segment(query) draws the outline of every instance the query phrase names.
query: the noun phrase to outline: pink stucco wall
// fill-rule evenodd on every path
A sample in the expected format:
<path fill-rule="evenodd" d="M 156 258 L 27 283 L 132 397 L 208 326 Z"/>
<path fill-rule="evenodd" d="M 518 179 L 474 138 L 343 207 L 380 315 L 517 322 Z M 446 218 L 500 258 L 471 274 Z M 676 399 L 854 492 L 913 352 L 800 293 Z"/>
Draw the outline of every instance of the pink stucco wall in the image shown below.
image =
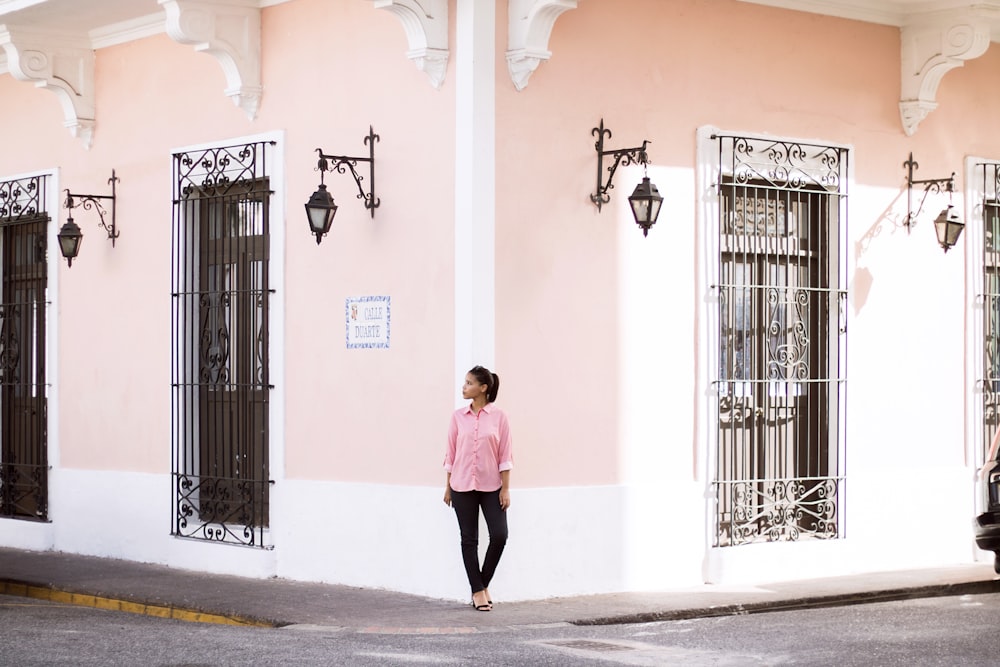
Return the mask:
<path fill-rule="evenodd" d="M 59 269 L 60 463 L 67 467 L 158 472 L 168 469 L 170 446 L 170 150 L 270 131 L 284 131 L 285 204 L 286 247 L 284 285 L 286 316 L 284 393 L 287 423 L 271 427 L 284 434 L 285 474 L 293 478 L 438 485 L 443 432 L 454 398 L 454 65 L 437 91 L 406 57 L 407 41 L 397 19 L 362 2 L 295 1 L 263 10 L 263 97 L 258 118 L 252 122 L 224 96 L 225 79 L 216 61 L 162 35 L 97 51 L 97 126 L 90 152 L 66 133 L 55 96 L 6 76 L 0 77 L 5 120 L 0 175 L 58 167 L 61 187 L 101 192 L 113 167 L 120 178 L 118 218 L 122 235 L 113 251 L 93 220 L 78 216 L 87 238 L 73 269 Z M 598 485 L 619 482 L 619 286 L 623 257 L 611 207 L 599 214 L 587 197 L 595 186 L 594 128 L 603 116 L 614 148 L 651 140 L 650 155 L 655 165 L 694 170 L 696 128 L 704 126 L 845 144 L 854 148 L 854 179 L 860 185 L 887 189 L 889 196 L 852 216 L 852 235 L 863 236 L 904 196 L 902 161 L 913 151 L 925 176 L 957 171 L 964 154 L 1000 154 L 1000 143 L 990 129 L 999 94 L 991 84 L 1000 56 L 995 48 L 945 77 L 938 92 L 940 107 L 923 122 L 916 137 L 905 137 L 899 124 L 899 37 L 897 28 L 785 11 L 728 0 L 630 0 L 626 2 L 585 2 L 558 18 L 549 45 L 553 55 L 537 69 L 525 90 L 516 93 L 506 72 L 506 3 L 498 3 L 496 122 L 496 367 L 504 379 L 501 401 L 511 414 L 517 440 L 518 486 Z M 313 149 L 359 154 L 369 124 L 382 138 L 377 147 L 379 208 L 373 222 L 355 197 L 349 177 L 327 179 L 341 206 L 332 234 L 318 248 L 306 228 L 301 205 L 318 183 Z M 344 298 L 387 294 L 393 299 L 391 350 L 345 350 L 343 335 Z M 665 191 L 664 215 L 651 235 L 678 235 L 678 252 L 691 256 L 694 220 L 669 215 L 672 207 L 695 196 L 691 191 Z M 693 354 L 694 276 L 661 287 L 685 295 L 678 340 L 647 343 L 676 346 L 679 356 Z M 920 257 L 898 247 L 887 251 L 902 273 L 879 273 L 881 289 L 920 274 Z M 696 398 L 665 409 L 666 418 L 691 421 Z M 619 201 L 633 186 L 619 174 L 612 197 Z M 670 443 L 683 450 L 692 461 L 698 442 Z M 663 382 L 685 382 L 667 369 L 659 369 Z"/>
<path fill-rule="evenodd" d="M 262 16 L 263 96 L 258 117 L 252 121 L 223 94 L 225 79 L 217 61 L 163 35 L 99 50 L 96 63 L 97 125 L 89 152 L 63 129 L 61 111 L 54 94 L 4 76 L 0 78 L 5 108 L 0 174 L 59 167 L 62 186 L 81 192 L 103 193 L 112 168 L 117 169 L 119 239 L 114 250 L 87 213 L 75 216 L 85 233 L 81 254 L 71 269 L 60 268 L 59 419 L 61 465 L 73 468 L 165 472 L 170 466 L 170 381 L 171 150 L 275 131 L 284 131 L 286 212 L 270 224 L 286 228 L 284 291 L 286 309 L 285 377 L 271 378 L 286 394 L 286 424 L 272 424 L 272 440 L 284 432 L 287 477 L 398 482 L 438 481 L 442 439 L 453 392 L 452 317 L 453 96 L 433 89 L 405 56 L 406 39 L 397 19 L 366 4 L 303 0 L 266 9 Z M 319 181 L 314 148 L 337 154 L 364 155 L 369 124 L 382 139 L 376 148 L 378 209 L 373 222 L 359 200 L 350 176 L 328 175 L 327 182 L 341 207 L 332 231 L 319 248 L 308 231 L 302 206 Z M 392 300 L 392 347 L 388 350 L 346 350 L 344 339 L 344 299 L 364 295 L 389 295 Z"/>
<path fill-rule="evenodd" d="M 856 206 L 851 221 L 852 235 L 863 236 L 906 198 L 902 163 L 912 149 L 925 176 L 957 171 L 971 144 L 953 139 L 958 133 L 969 137 L 980 152 L 996 154 L 1000 147 L 988 131 L 997 49 L 946 78 L 939 92 L 941 108 L 926 119 L 915 137 L 905 137 L 899 119 L 900 41 L 898 28 L 770 8 L 740 2 L 632 0 L 626 3 L 584 3 L 558 17 L 549 44 L 553 56 L 538 67 L 525 91 L 515 92 L 499 58 L 497 102 L 497 273 L 498 366 L 508 374 L 506 402 L 527 442 L 522 441 L 518 481 L 530 485 L 608 484 L 620 480 L 616 435 L 619 418 L 615 397 L 620 393 L 617 289 L 622 254 L 609 206 L 600 214 L 587 198 L 595 187 L 596 158 L 590 131 L 602 118 L 614 134 L 606 148 L 632 147 L 649 138 L 653 164 L 695 170 L 695 129 L 709 124 L 726 130 L 843 144 L 854 148 L 852 170 L 859 186 L 887 188 L 888 195 L 873 207 Z M 672 346 L 679 362 L 699 351 L 689 315 L 698 308 L 694 274 L 657 289 L 687 294 L 685 309 L 677 314 L 676 339 L 646 341 L 651 349 Z M 670 215 L 681 199 L 686 206 L 697 194 L 691 191 L 664 191 L 664 213 L 651 234 L 676 236 L 681 256 L 694 252 L 693 219 Z M 913 291 L 927 273 L 924 256 L 898 245 L 888 251 L 902 269 L 880 271 L 881 290 Z M 681 441 L 666 439 L 661 446 L 688 452 L 683 475 L 692 476 L 698 443 L 690 434 L 696 396 L 688 404 L 663 406 L 663 419 L 677 424 Z M 881 401 L 877 383 L 851 387 L 855 417 Z M 671 368 L 653 368 L 662 383 L 691 382 L 690 375 L 674 375 Z M 626 197 L 634 185 L 618 173 L 612 198 Z M 960 290 L 950 303 L 947 317 L 962 321 Z M 947 284 L 958 276 L 958 261 L 942 269 Z M 950 412 L 949 425 L 961 432 L 960 412 Z M 882 343 L 854 338 L 858 350 Z M 851 442 L 864 450 L 866 436 L 861 433 Z M 961 354 L 947 362 L 957 368 Z"/>
<path fill-rule="evenodd" d="M 440 483 L 444 433 L 454 391 L 453 356 L 454 94 L 452 89 L 435 90 L 406 57 L 407 41 L 398 19 L 365 3 L 333 3 L 318 1 L 280 5 L 264 13 L 266 109 L 262 107 L 261 124 L 286 127 L 288 143 L 287 352 L 287 475 L 298 478 L 395 483 Z M 368 125 L 382 138 L 376 147 L 376 183 L 381 202 L 373 221 L 358 199 L 352 178 L 336 175 L 327 181 L 341 206 L 332 232 L 318 247 L 307 231 L 302 204 L 318 183 L 313 150 L 318 147 L 335 154 L 364 155 Z M 344 298 L 367 295 L 391 296 L 391 347 L 387 350 L 347 350 L 344 341 Z"/>

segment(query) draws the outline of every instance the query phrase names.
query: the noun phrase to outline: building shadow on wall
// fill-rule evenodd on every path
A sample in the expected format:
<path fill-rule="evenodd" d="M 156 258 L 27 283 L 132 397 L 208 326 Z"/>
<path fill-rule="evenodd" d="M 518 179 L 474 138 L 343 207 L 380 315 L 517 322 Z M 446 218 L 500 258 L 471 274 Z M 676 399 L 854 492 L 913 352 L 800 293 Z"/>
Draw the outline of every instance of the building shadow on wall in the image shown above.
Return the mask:
<path fill-rule="evenodd" d="M 879 237 L 887 238 L 906 231 L 906 211 L 900 209 L 900 200 L 907 194 L 903 190 L 876 218 L 874 222 L 854 244 L 854 267 L 848 287 L 848 296 L 854 315 L 858 315 L 866 304 L 875 282 L 875 276 L 868 266 L 869 255 L 877 245 Z"/>

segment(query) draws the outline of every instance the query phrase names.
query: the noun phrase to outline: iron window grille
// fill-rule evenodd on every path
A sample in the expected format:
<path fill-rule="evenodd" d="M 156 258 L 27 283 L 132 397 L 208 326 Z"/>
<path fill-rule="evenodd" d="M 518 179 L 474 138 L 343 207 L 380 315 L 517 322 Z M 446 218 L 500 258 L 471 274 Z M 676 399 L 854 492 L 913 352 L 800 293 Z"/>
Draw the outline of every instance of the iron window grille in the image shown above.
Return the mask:
<path fill-rule="evenodd" d="M 174 154 L 172 310 L 173 352 L 172 388 L 173 434 L 172 472 L 174 493 L 172 534 L 181 537 L 267 548 L 270 488 L 269 451 L 269 307 L 270 197 L 267 161 L 272 142 L 257 142 Z"/>
<path fill-rule="evenodd" d="M 976 466 L 981 466 L 990 447 L 992 439 L 1000 425 L 1000 414 L 997 409 L 1000 398 L 1000 164 L 985 163 L 976 165 L 982 222 L 981 245 L 981 290 L 975 297 L 982 307 L 981 334 L 981 364 L 977 373 L 976 384 L 982 393 L 981 414 L 981 445 L 976 454 Z"/>
<path fill-rule="evenodd" d="M 49 217 L 46 211 L 48 176 L 41 175 L 0 182 L 0 311 L 0 516 L 48 522 L 47 398 L 46 367 L 47 275 L 47 236 Z"/>
<path fill-rule="evenodd" d="M 716 432 L 712 486 L 714 491 L 714 547 L 725 547 L 753 543 L 843 537 L 844 451 L 844 419 L 846 335 L 846 271 L 847 179 L 848 154 L 846 149 L 767 139 L 715 135 L 718 149 L 716 241 L 718 325 Z"/>

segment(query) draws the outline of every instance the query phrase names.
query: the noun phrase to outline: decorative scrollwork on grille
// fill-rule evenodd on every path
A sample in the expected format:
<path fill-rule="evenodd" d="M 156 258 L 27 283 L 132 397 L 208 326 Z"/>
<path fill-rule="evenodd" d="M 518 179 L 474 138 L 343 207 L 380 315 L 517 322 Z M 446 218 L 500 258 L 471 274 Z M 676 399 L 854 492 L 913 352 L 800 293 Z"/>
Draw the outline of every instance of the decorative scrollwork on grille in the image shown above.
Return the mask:
<path fill-rule="evenodd" d="M 266 482 L 227 478 L 203 477 L 179 474 L 175 476 L 177 497 L 175 523 L 177 536 L 250 546 L 263 546 L 263 527 L 257 519 L 265 514 Z"/>
<path fill-rule="evenodd" d="M 15 463 L 4 463 L 0 468 L 0 516 L 10 516 L 22 519 L 47 520 L 47 465 L 37 465 Z"/>
<path fill-rule="evenodd" d="M 0 305 L 0 347 L 0 381 L 6 384 L 16 384 L 20 382 L 21 352 L 21 346 L 19 336 L 21 329 L 20 318 L 21 310 L 18 304 Z"/>
<path fill-rule="evenodd" d="M 268 170 L 270 141 L 179 153 L 174 155 L 173 270 L 173 346 L 175 362 L 172 375 L 175 415 L 173 429 L 174 521 L 173 536 L 269 549 L 269 458 L 268 343 L 267 324 L 269 305 L 270 187 Z"/>
<path fill-rule="evenodd" d="M 40 185 L 45 176 L 37 176 L 28 178 L 0 182 L 0 219 L 13 219 L 34 217 L 44 212 L 45 208 L 40 198 L 44 190 Z"/>
<path fill-rule="evenodd" d="M 47 271 L 45 262 L 48 216 L 46 208 L 48 175 L 0 181 L 0 234 L 3 250 L 2 282 L 5 288 L 0 303 L 0 381 L 5 389 L 0 404 L 0 420 L 4 425 L 0 455 L 0 516 L 37 521 L 47 521 L 48 473 L 47 455 L 46 362 L 44 336 L 47 313 Z"/>
<path fill-rule="evenodd" d="M 721 546 L 738 545 L 760 542 L 797 541 L 804 537 L 823 539 L 838 538 L 837 503 L 838 478 L 820 479 L 794 479 L 738 481 L 718 486 L 719 492 L 730 495 L 727 500 L 731 507 L 731 519 L 719 537 Z"/>
<path fill-rule="evenodd" d="M 994 392 L 998 389 L 997 385 L 1000 380 L 1000 346 L 998 342 L 1000 338 L 1000 295 L 991 293 L 983 296 L 984 328 L 983 345 L 985 373 L 984 382 L 985 391 Z M 996 414 L 992 412 L 985 414 L 987 418 L 996 419 Z"/>
<path fill-rule="evenodd" d="M 201 295 L 200 299 L 203 316 L 203 321 L 200 339 L 200 362 L 199 377 L 201 382 L 210 385 L 226 385 L 229 381 L 230 338 L 228 329 L 230 296 L 228 292 L 215 292 Z"/>
<path fill-rule="evenodd" d="M 715 514 L 715 546 L 731 546 L 755 542 L 838 538 L 843 529 L 839 500 L 843 431 L 832 427 L 843 414 L 844 384 L 840 372 L 847 313 L 846 266 L 842 244 L 846 234 L 848 150 L 842 148 L 766 138 L 714 135 L 719 147 L 717 171 L 718 217 L 710 221 L 718 235 L 718 312 L 718 424 L 713 479 L 718 501 Z"/>
<path fill-rule="evenodd" d="M 182 197 L 187 198 L 209 190 L 219 196 L 253 192 L 256 183 L 264 174 L 265 165 L 262 144 L 258 143 L 251 143 L 224 147 L 217 147 L 177 154 L 178 174 L 177 182 Z"/>
<path fill-rule="evenodd" d="M 811 376 L 808 361 L 809 350 L 808 319 L 809 291 L 788 287 L 768 287 L 765 292 L 769 315 L 767 326 L 767 378 L 773 380 L 795 379 L 804 380 Z"/>
<path fill-rule="evenodd" d="M 723 137 L 731 146 L 726 158 L 729 164 L 723 166 L 731 173 L 734 184 L 744 184 L 762 181 L 779 188 L 797 190 L 818 187 L 831 192 L 840 191 L 842 175 L 842 149 L 783 141 L 776 141 L 743 137 Z"/>

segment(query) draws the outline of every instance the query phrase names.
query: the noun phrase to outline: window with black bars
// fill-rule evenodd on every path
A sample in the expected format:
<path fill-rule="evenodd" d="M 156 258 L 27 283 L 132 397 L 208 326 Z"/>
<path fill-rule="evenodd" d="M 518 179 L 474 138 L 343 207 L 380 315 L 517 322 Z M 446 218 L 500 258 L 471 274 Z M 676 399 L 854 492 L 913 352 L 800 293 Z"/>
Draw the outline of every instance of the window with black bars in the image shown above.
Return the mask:
<path fill-rule="evenodd" d="M 976 384 L 982 390 L 980 446 L 976 454 L 978 467 L 983 463 L 995 433 L 1000 426 L 1000 415 L 998 411 L 998 399 L 1000 395 L 1000 164 L 987 163 L 976 165 L 976 178 L 979 182 L 974 184 L 979 191 L 982 214 L 981 293 L 976 296 L 982 305 L 981 341 L 982 345 L 980 355 L 982 361 L 977 374 Z"/>
<path fill-rule="evenodd" d="M 41 175 L 0 182 L 0 321 L 0 517 L 44 521 L 48 520 L 47 397 L 46 363 L 46 325 L 48 308 L 47 285 L 47 234 L 49 218 L 46 208 L 48 176 Z"/>
<path fill-rule="evenodd" d="M 172 319 L 173 339 L 173 469 L 174 491 L 173 535 L 183 537 L 265 548 L 269 519 L 269 397 L 271 388 L 269 374 L 269 252 L 270 248 L 269 209 L 271 194 L 267 166 L 271 142 L 260 142 L 174 154 Z"/>
<path fill-rule="evenodd" d="M 793 541 L 805 538 L 829 539 L 842 536 L 844 378 L 842 372 L 846 343 L 846 257 L 841 240 L 846 229 L 846 149 L 735 136 L 715 136 L 718 146 L 717 294 L 718 298 L 717 423 L 713 484 L 715 495 L 715 546 L 724 547 L 759 542 Z"/>

